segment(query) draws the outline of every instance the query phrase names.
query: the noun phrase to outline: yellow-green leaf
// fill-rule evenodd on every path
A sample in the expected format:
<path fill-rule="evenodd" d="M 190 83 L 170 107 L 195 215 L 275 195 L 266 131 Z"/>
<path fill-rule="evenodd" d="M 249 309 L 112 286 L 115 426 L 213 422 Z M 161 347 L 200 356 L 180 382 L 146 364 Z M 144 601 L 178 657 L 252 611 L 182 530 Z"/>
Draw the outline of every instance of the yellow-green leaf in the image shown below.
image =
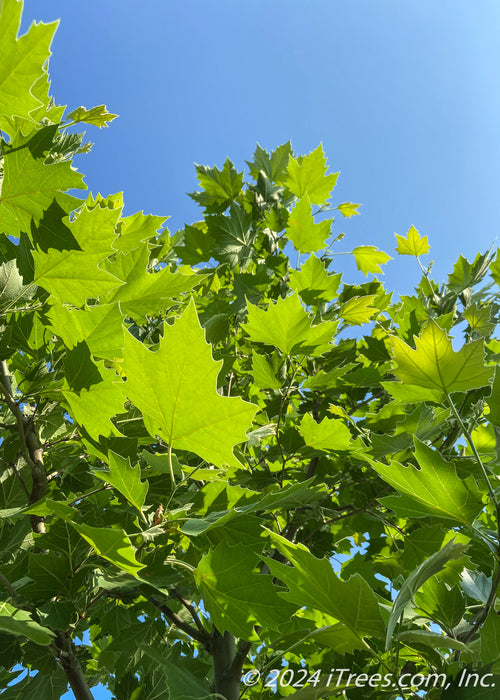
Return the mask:
<path fill-rule="evenodd" d="M 373 469 L 402 495 L 385 497 L 380 501 L 397 512 L 412 517 L 422 517 L 432 515 L 456 522 L 471 524 L 483 507 L 481 493 L 472 476 L 464 480 L 457 475 L 455 462 L 445 460 L 440 454 L 414 437 L 415 445 L 415 454 L 420 470 L 410 465 L 406 467 L 394 460 L 388 465 L 369 459 Z"/>
<path fill-rule="evenodd" d="M 360 297 L 354 297 L 350 299 L 342 306 L 338 312 L 338 318 L 351 325 L 358 325 L 369 322 L 369 321 L 378 310 L 370 304 L 376 297 L 376 295 L 367 295 Z"/>
<path fill-rule="evenodd" d="M 359 212 L 356 210 L 362 205 L 351 202 L 340 203 L 336 208 L 342 213 L 343 217 L 349 218 L 355 215 L 359 215 Z"/>
<path fill-rule="evenodd" d="M 304 195 L 296 204 L 289 216 L 286 234 L 297 250 L 301 253 L 308 253 L 320 250 L 325 247 L 325 241 L 330 234 L 332 219 L 327 219 L 320 222 L 316 223 L 312 214 L 311 202 L 309 196 Z"/>
<path fill-rule="evenodd" d="M 381 265 L 392 259 L 390 256 L 383 251 L 373 246 L 359 246 L 352 251 L 359 271 L 361 271 L 366 275 L 369 273 L 382 273 Z"/>
<path fill-rule="evenodd" d="M 483 340 L 478 340 L 465 345 L 457 352 L 453 350 L 452 344 L 446 332 L 431 319 L 422 332 L 415 340 L 416 349 L 412 348 L 396 336 L 392 337 L 394 359 L 399 364 L 393 373 L 404 383 L 432 389 L 438 389 L 448 393 L 459 391 L 466 391 L 488 385 L 493 375 L 493 368 L 485 366 Z"/>
<path fill-rule="evenodd" d="M 318 205 L 326 203 L 336 183 L 339 173 L 326 175 L 327 168 L 326 159 L 321 143 L 316 149 L 306 156 L 301 156 L 297 158 L 290 157 L 287 170 L 287 175 L 285 181 L 285 186 L 294 194 L 300 198 L 308 195 L 311 202 Z"/>
<path fill-rule="evenodd" d="M 411 226 L 407 233 L 406 237 L 396 234 L 395 233 L 398 244 L 395 250 L 401 255 L 410 255 L 417 256 L 428 253 L 430 247 L 427 236 L 420 236 L 417 229 L 413 226 Z"/>
<path fill-rule="evenodd" d="M 228 465 L 241 466 L 233 453 L 234 446 L 246 440 L 246 433 L 258 408 L 238 397 L 223 397 L 217 391 L 217 377 L 222 363 L 213 360 L 210 346 L 205 340 L 194 304 L 192 302 L 181 317 L 172 325 L 166 325 L 157 351 L 153 352 L 126 331 L 123 355 L 123 369 L 127 379 L 122 389 L 130 400 L 142 413 L 146 427 L 152 437 L 159 436 L 174 448 L 187 450 L 218 466 Z"/>

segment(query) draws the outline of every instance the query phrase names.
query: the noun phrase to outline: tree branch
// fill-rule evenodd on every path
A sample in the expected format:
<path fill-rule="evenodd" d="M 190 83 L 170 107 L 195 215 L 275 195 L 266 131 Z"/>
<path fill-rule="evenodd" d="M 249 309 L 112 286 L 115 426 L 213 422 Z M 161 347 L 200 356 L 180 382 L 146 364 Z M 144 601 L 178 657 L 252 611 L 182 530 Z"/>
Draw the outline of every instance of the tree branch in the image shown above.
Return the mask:
<path fill-rule="evenodd" d="M 148 601 L 167 617 L 175 626 L 200 643 L 208 650 L 210 646 L 211 638 L 210 634 L 203 628 L 203 632 L 193 627 L 189 624 L 185 622 L 172 610 L 167 605 L 156 600 L 152 597 L 148 597 Z"/>
<path fill-rule="evenodd" d="M 172 597 L 176 598 L 189 612 L 193 619 L 198 629 L 202 634 L 206 634 L 207 632 L 202 623 L 194 607 L 183 598 L 178 592 L 179 591 L 173 590 Z"/>
<path fill-rule="evenodd" d="M 91 692 L 75 653 L 69 632 L 56 631 L 55 645 L 58 653 L 58 659 L 66 675 L 76 700 L 95 700 Z"/>

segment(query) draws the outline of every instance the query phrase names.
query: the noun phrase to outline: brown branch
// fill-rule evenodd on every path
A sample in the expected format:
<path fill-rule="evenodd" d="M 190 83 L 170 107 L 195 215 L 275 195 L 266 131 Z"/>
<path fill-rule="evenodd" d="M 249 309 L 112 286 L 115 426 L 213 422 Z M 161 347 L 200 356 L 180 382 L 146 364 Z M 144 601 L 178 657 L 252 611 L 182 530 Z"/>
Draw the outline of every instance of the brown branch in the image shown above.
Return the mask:
<path fill-rule="evenodd" d="M 241 676 L 243 665 L 248 654 L 252 646 L 252 643 L 247 641 L 242 641 L 240 644 L 232 662 L 229 670 L 229 674 L 233 677 L 239 679 Z"/>
<path fill-rule="evenodd" d="M 55 646 L 57 651 L 58 659 L 66 675 L 76 700 L 95 700 L 91 692 L 75 653 L 69 632 L 56 631 Z"/>
<path fill-rule="evenodd" d="M 208 651 L 211 643 L 211 635 L 205 630 L 202 632 L 184 621 L 172 610 L 164 603 L 160 602 L 149 596 L 148 601 L 162 613 L 177 627 L 204 646 Z"/>
<path fill-rule="evenodd" d="M 175 589 L 172 594 L 172 597 L 176 598 L 189 612 L 193 619 L 200 633 L 204 634 L 207 632 L 204 627 L 194 607 L 186 601 Z"/>

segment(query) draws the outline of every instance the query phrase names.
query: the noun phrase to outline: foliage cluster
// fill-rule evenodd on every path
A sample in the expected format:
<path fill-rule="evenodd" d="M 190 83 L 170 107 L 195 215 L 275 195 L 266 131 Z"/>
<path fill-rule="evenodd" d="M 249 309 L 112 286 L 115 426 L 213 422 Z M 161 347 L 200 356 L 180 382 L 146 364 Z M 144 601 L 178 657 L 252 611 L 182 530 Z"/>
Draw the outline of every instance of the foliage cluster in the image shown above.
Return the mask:
<path fill-rule="evenodd" d="M 93 698 L 90 688 L 103 682 L 118 700 L 293 697 L 306 700 L 341 694 L 348 698 L 415 697 L 417 688 L 402 682 L 387 687 L 347 684 L 333 669 L 348 668 L 356 674 L 445 674 L 446 687 L 425 688 L 427 698 L 494 698 L 494 690 L 456 687 L 463 668 L 482 674 L 500 672 L 500 619 L 497 613 L 500 551 L 499 520 L 500 341 L 494 337 L 499 310 L 500 261 L 487 252 L 471 262 L 460 256 L 445 284 L 436 284 L 422 260 L 430 245 L 413 227 L 397 240 L 396 254 L 414 256 L 423 274 L 413 296 L 396 297 L 379 278 L 390 256 L 369 244 L 350 251 L 367 281 L 350 285 L 334 267 L 340 246 L 331 212 L 348 218 L 358 213 L 356 203 L 330 204 L 338 174 L 329 173 L 322 147 L 298 157 L 286 143 L 269 154 L 258 145 L 245 177 L 228 159 L 222 168 L 198 166 L 200 220 L 170 236 L 162 218 L 141 213 L 122 217 L 122 195 L 77 197 L 69 193 L 86 187 L 72 160 L 89 149 L 74 126 L 81 123 L 102 127 L 114 118 L 103 106 L 67 112 L 50 98 L 46 62 L 55 25 L 34 24 L 25 36 L 17 38 L 22 3 L 3 0 L 0 4 L 0 234 L 0 543 L 0 684 L 3 700 L 61 697 L 69 682 L 77 700 Z M 265 685 L 271 669 L 293 669 L 296 682 Z M 257 668 L 263 681 L 254 686 L 240 685 L 240 676 Z"/>

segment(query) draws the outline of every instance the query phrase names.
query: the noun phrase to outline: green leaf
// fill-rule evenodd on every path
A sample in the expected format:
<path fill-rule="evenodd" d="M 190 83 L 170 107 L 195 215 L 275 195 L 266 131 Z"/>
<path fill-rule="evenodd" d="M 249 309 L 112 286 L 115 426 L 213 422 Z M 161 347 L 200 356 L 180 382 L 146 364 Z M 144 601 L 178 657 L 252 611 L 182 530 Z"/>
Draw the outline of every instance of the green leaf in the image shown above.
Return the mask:
<path fill-rule="evenodd" d="M 122 313 L 135 319 L 142 319 L 147 316 L 155 315 L 166 309 L 172 299 L 178 297 L 183 293 L 191 290 L 202 278 L 194 274 L 184 275 L 178 271 L 173 273 L 167 267 L 157 272 L 148 272 L 149 251 L 146 246 L 132 250 L 126 254 L 122 254 L 112 263 L 104 262 L 102 267 L 115 278 L 121 282 L 120 287 L 113 289 L 106 299 L 108 303 L 119 303 Z"/>
<path fill-rule="evenodd" d="M 325 302 L 331 302 L 337 295 L 337 291 L 342 277 L 341 273 L 335 274 L 328 274 L 325 264 L 319 260 L 316 256 L 311 255 L 302 266 L 300 270 L 292 270 L 290 273 L 290 287 L 298 292 L 301 298 L 306 305 L 319 304 Z"/>
<path fill-rule="evenodd" d="M 370 635 L 382 639 L 385 635 L 385 628 L 374 592 L 362 577 L 356 574 L 347 581 L 343 581 L 336 576 L 328 559 L 318 559 L 311 554 L 304 545 L 291 543 L 283 537 L 274 533 L 269 533 L 277 548 L 294 566 L 290 567 L 269 558 L 266 560 L 273 575 L 286 584 L 289 589 L 288 593 L 279 594 L 285 599 L 297 605 L 304 606 L 327 613 L 342 622 L 359 637 Z"/>
<path fill-rule="evenodd" d="M 341 420 L 325 418 L 318 424 L 310 414 L 305 414 L 300 425 L 300 432 L 307 445 L 316 449 L 330 451 L 343 451 L 349 449 L 352 441 L 351 434 L 348 428 Z"/>
<path fill-rule="evenodd" d="M 93 527 L 82 523 L 80 524 L 73 522 L 71 524 L 84 539 L 93 547 L 97 554 L 121 569 L 135 576 L 145 565 L 138 563 L 135 557 L 135 552 L 126 533 L 123 529 L 117 529 Z"/>
<path fill-rule="evenodd" d="M 277 389 L 281 388 L 283 382 L 277 378 L 278 366 L 278 361 L 277 354 L 275 354 L 270 357 L 266 355 L 261 355 L 253 351 L 253 378 L 256 384 L 259 388 L 270 389 Z"/>
<path fill-rule="evenodd" d="M 285 182 L 285 186 L 294 194 L 299 198 L 308 195 L 310 202 L 317 205 L 321 205 L 326 203 L 336 183 L 339 173 L 327 174 L 326 158 L 324 154 L 322 145 L 321 144 L 307 156 L 299 156 L 297 159 L 291 156 L 289 160 Z"/>
<path fill-rule="evenodd" d="M 166 649 L 159 649 L 149 646 L 143 646 L 142 651 L 148 656 L 153 659 L 163 672 L 164 678 L 164 683 L 168 688 L 168 697 L 177 700 L 210 700 L 211 696 L 209 686 L 202 684 L 199 680 L 180 665 L 166 658 Z"/>
<path fill-rule="evenodd" d="M 312 319 L 302 306 L 296 293 L 285 298 L 279 298 L 276 304 L 270 304 L 266 311 L 249 303 L 248 320 L 243 327 L 253 342 L 260 342 L 277 347 L 285 354 L 304 354 L 310 352 L 314 354 L 322 354 L 328 347 L 329 341 L 333 339 L 337 324 L 330 322 L 325 322 L 312 326 Z"/>
<path fill-rule="evenodd" d="M 420 236 L 418 230 L 412 225 L 406 234 L 406 238 L 395 233 L 398 244 L 395 250 L 401 255 L 406 255 L 419 256 L 428 253 L 430 249 L 427 236 Z"/>
<path fill-rule="evenodd" d="M 143 212 L 138 212 L 134 214 L 119 220 L 117 227 L 117 231 L 119 235 L 113 245 L 116 250 L 125 253 L 136 248 L 141 248 L 145 242 L 155 238 L 157 232 L 168 219 L 163 217 L 143 214 Z"/>
<path fill-rule="evenodd" d="M 359 215 L 360 212 L 356 211 L 361 205 L 350 202 L 346 202 L 339 205 L 335 208 L 340 211 L 342 215 L 346 218 L 351 218 L 352 216 Z"/>
<path fill-rule="evenodd" d="M 107 127 L 109 122 L 115 119 L 118 115 L 109 113 L 105 105 L 99 105 L 88 110 L 82 106 L 77 108 L 67 115 L 68 119 L 76 123 L 81 122 L 88 124 L 97 126 L 100 128 Z"/>
<path fill-rule="evenodd" d="M 102 381 L 93 385 L 88 389 L 82 389 L 79 393 L 63 389 L 62 393 L 69 406 L 69 412 L 73 419 L 87 431 L 89 435 L 98 441 L 100 436 L 121 435 L 110 419 L 123 411 L 124 397 L 121 379 L 111 370 L 99 368 Z"/>
<path fill-rule="evenodd" d="M 490 321 L 491 311 L 491 307 L 487 306 L 479 307 L 475 302 L 466 308 L 463 313 L 464 319 L 468 321 L 470 328 L 481 336 L 488 336 L 494 329 L 496 324 Z"/>
<path fill-rule="evenodd" d="M 32 220 L 37 226 L 54 199 L 63 203 L 71 202 L 70 209 L 74 208 L 75 199 L 59 194 L 70 189 L 85 189 L 82 176 L 74 170 L 68 162 L 45 164 L 45 156 L 51 144 L 54 133 L 54 127 L 45 127 L 26 138 L 16 137 L 9 145 L 4 147 L 3 162 L 4 174 L 0 198 L 0 229 L 7 235 L 18 237 L 22 231 L 30 233 Z"/>
<path fill-rule="evenodd" d="M 36 287 L 32 285 L 24 285 L 22 276 L 19 273 L 16 260 L 10 260 L 0 265 L 0 310 L 4 310 L 8 308 L 14 308 L 23 304 L 23 302 L 32 298 L 36 291 Z"/>
<path fill-rule="evenodd" d="M 433 648 L 438 648 L 453 649 L 458 651 L 467 652 L 468 648 L 465 644 L 451 637 L 426 630 L 410 630 L 394 635 L 394 640 L 402 642 L 409 645 L 416 644 L 418 649 L 422 644 Z"/>
<path fill-rule="evenodd" d="M 215 241 L 216 245 L 212 255 L 221 262 L 226 262 L 232 267 L 239 266 L 244 270 L 251 261 L 253 256 L 253 245 L 256 235 L 251 226 L 252 218 L 240 205 L 232 203 L 230 207 L 230 215 L 214 215 L 208 218 L 208 232 Z"/>
<path fill-rule="evenodd" d="M 22 3 L 5 0 L 0 4 L 0 25 L 2 29 L 0 36 L 0 54 L 2 58 L 0 66 L 0 92 L 2 96 L 0 119 L 0 128 L 13 136 L 13 126 L 18 117 L 35 122 L 31 114 L 43 105 L 33 90 L 35 83 L 41 79 L 46 79 L 47 70 L 46 63 L 50 55 L 50 46 L 57 23 L 44 24 L 46 23 L 32 24 L 28 32 L 18 39 L 17 35 L 21 21 Z"/>
<path fill-rule="evenodd" d="M 454 538 L 433 554 L 412 572 L 403 584 L 394 602 L 387 628 L 386 643 L 386 651 L 390 648 L 394 631 L 397 624 L 407 605 L 412 601 L 415 594 L 422 585 L 431 577 L 443 569 L 446 564 L 451 560 L 460 558 L 464 553 L 466 549 L 465 545 L 457 543 Z"/>
<path fill-rule="evenodd" d="M 496 426 L 500 426 L 500 369 L 497 365 L 495 372 L 491 393 L 487 400 L 487 403 L 489 408 L 488 419 Z"/>
<path fill-rule="evenodd" d="M 392 259 L 389 255 L 373 246 L 359 246 L 351 252 L 354 256 L 358 270 L 362 271 L 366 275 L 369 273 L 382 273 L 381 265 Z"/>
<path fill-rule="evenodd" d="M 16 636 L 23 636 L 40 645 L 47 645 L 51 643 L 55 635 L 52 631 L 42 626 L 33 620 L 28 612 L 16 608 L 5 602 L 0 602 L 0 630 Z"/>
<path fill-rule="evenodd" d="M 478 340 L 464 345 L 458 352 L 454 351 L 446 332 L 431 318 L 420 335 L 415 340 L 416 349 L 413 349 L 397 337 L 392 336 L 394 358 L 398 364 L 398 368 L 393 373 L 404 383 L 451 393 L 458 391 L 464 391 L 488 385 L 494 369 L 484 365 L 484 357 L 483 340 Z"/>
<path fill-rule="evenodd" d="M 351 325 L 361 325 L 370 321 L 374 314 L 378 312 L 377 308 L 371 305 L 376 296 L 377 295 L 368 295 L 360 297 L 353 297 L 343 304 L 337 313 L 338 318 Z"/>
<path fill-rule="evenodd" d="M 109 466 L 109 472 L 93 470 L 94 475 L 100 479 L 114 486 L 139 512 L 143 518 L 142 507 L 144 504 L 148 490 L 148 483 L 140 481 L 140 467 L 133 468 L 130 463 L 130 459 L 126 459 L 115 453 L 109 450 L 108 454 Z"/>
<path fill-rule="evenodd" d="M 174 448 L 188 450 L 219 466 L 226 464 L 239 466 L 239 461 L 233 456 L 233 447 L 246 439 L 246 431 L 250 426 L 257 407 L 237 397 L 222 397 L 216 391 L 217 376 L 221 363 L 213 361 L 210 348 L 206 341 L 193 303 L 173 325 L 164 327 L 164 333 L 157 351 L 152 352 L 126 332 L 125 339 L 123 369 L 128 379 L 123 388 L 128 397 L 142 412 L 147 430 L 153 438 L 158 435 Z"/>
<path fill-rule="evenodd" d="M 205 554 L 193 573 L 205 605 L 216 627 L 221 631 L 226 630 L 243 639 L 255 639 L 254 625 L 263 623 L 275 630 L 294 613 L 298 605 L 286 603 L 278 596 L 277 589 L 272 582 L 272 576 L 253 572 L 259 558 L 248 548 L 230 548 L 223 542 L 214 549 Z"/>
<path fill-rule="evenodd" d="M 286 235 L 290 239 L 297 250 L 301 253 L 310 253 L 323 249 L 331 231 L 332 219 L 327 219 L 320 222 L 316 223 L 312 214 L 312 210 L 311 201 L 308 195 L 304 195 L 296 204 L 289 216 L 286 231 Z"/>
<path fill-rule="evenodd" d="M 483 507 L 481 494 L 472 476 L 464 480 L 458 477 L 455 463 L 446 461 L 439 453 L 415 438 L 415 455 L 421 470 L 416 469 L 411 465 L 405 466 L 394 461 L 387 465 L 370 460 L 372 466 L 382 478 L 400 493 L 402 497 L 390 496 L 380 500 L 387 506 L 415 517 L 433 515 L 449 520 L 471 524 Z"/>
<path fill-rule="evenodd" d="M 57 700 L 66 692 L 68 684 L 67 677 L 61 670 L 56 673 L 52 672 L 49 676 L 39 673 L 34 677 L 27 676 L 20 682 L 16 683 L 5 690 L 2 694 L 2 700 L 37 700 L 44 699 Z"/>
<path fill-rule="evenodd" d="M 288 164 L 289 158 L 292 153 L 291 144 L 289 140 L 288 142 L 279 146 L 270 154 L 258 144 L 255 151 L 253 161 L 251 162 L 246 161 L 252 176 L 256 181 L 260 172 L 264 172 L 266 176 L 276 183 L 281 183 Z"/>
<path fill-rule="evenodd" d="M 190 194 L 193 199 L 203 206 L 208 207 L 208 211 L 223 210 L 228 205 L 230 201 L 235 199 L 240 192 L 243 184 L 243 173 L 238 173 L 229 158 L 227 158 L 221 171 L 216 167 L 211 168 L 203 165 L 197 165 L 196 170 L 200 184 L 204 191 Z"/>
<path fill-rule="evenodd" d="M 117 277 L 101 268 L 100 263 L 114 252 L 112 246 L 116 238 L 115 228 L 120 214 L 119 209 L 107 208 L 105 201 L 91 207 L 88 200 L 75 218 L 67 223 L 81 250 L 50 250 L 46 253 L 39 250 L 32 252 L 35 266 L 35 281 L 49 292 L 51 296 L 73 306 L 80 307 L 90 298 L 96 299 L 119 286 L 121 282 Z"/>
<path fill-rule="evenodd" d="M 485 665 L 496 662 L 500 657 L 500 619 L 498 615 L 494 610 L 490 610 L 486 621 L 481 629 L 480 636 L 480 647 L 481 663 Z"/>
<path fill-rule="evenodd" d="M 453 271 L 449 276 L 447 285 L 449 290 L 457 294 L 461 293 L 462 291 L 478 284 L 484 277 L 487 273 L 490 265 L 491 260 L 489 252 L 481 255 L 479 252 L 474 260 L 471 264 L 465 257 L 461 255 L 455 264 Z"/>
<path fill-rule="evenodd" d="M 118 304 L 103 304 L 89 307 L 85 306 L 83 310 L 71 309 L 62 304 L 55 304 L 47 314 L 52 331 L 62 339 L 67 348 L 71 349 L 81 342 L 85 342 L 94 356 L 111 360 L 121 357 L 123 345 L 123 317 Z"/>

